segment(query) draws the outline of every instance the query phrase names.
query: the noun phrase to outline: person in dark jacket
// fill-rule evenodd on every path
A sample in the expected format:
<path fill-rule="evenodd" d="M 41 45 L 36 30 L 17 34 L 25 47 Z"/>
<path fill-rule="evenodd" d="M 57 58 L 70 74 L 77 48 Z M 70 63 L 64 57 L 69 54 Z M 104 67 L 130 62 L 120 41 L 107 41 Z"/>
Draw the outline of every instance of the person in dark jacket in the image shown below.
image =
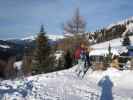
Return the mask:
<path fill-rule="evenodd" d="M 91 65 L 89 53 L 89 48 L 86 48 L 85 51 L 85 56 L 84 69 L 84 76 L 88 70 L 89 69 Z"/>
<path fill-rule="evenodd" d="M 88 48 L 86 48 L 85 53 L 86 58 L 85 61 L 85 65 L 86 67 L 90 67 L 91 65 L 90 59 L 89 52 Z"/>

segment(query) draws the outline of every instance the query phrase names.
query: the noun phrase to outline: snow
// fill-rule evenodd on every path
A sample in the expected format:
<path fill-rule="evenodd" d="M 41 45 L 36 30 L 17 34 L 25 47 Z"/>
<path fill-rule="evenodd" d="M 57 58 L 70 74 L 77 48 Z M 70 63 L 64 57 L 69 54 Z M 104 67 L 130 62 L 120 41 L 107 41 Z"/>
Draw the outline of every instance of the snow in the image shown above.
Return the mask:
<path fill-rule="evenodd" d="M 32 35 L 21 39 L 22 40 L 35 40 L 35 37 L 37 36 Z"/>
<path fill-rule="evenodd" d="M 108 41 L 92 45 L 91 48 L 95 49 L 89 53 L 91 54 L 89 55 L 106 55 L 108 53 L 108 49 L 109 43 L 110 43 L 112 51 L 111 52 L 116 55 L 119 55 L 119 53 L 124 52 L 128 51 L 127 50 L 126 48 L 122 46 L 122 44 L 123 38 L 118 38 Z M 123 31 L 122 37 L 123 36 L 129 32 L 129 33 L 133 33 L 133 16 L 129 18 L 118 22 L 113 24 L 111 24 L 106 28 L 109 29 L 114 26 L 116 25 L 120 25 L 125 24 L 126 25 L 126 29 L 124 33 Z M 133 45 L 133 34 L 131 37 L 130 35 L 131 45 Z M 128 20 L 130 23 L 127 24 Z"/>
<path fill-rule="evenodd" d="M 112 90 L 112 94 L 114 98 L 114 100 L 133 100 L 133 82 L 132 78 L 133 74 L 133 71 L 127 71 L 129 70 L 124 71 L 120 71 L 116 69 L 112 68 L 110 68 L 106 71 L 96 71 L 92 72 L 91 68 L 87 73 L 83 79 L 77 77 L 76 70 L 78 67 L 79 66 L 74 66 L 74 67 L 67 70 L 59 71 L 51 73 L 46 74 L 42 74 L 21 79 L 11 80 L 6 80 L 1 82 L 0 87 L 0 100 L 14 100 L 12 99 L 19 100 L 100 100 L 102 93 L 101 94 L 102 90 L 101 87 L 98 86 L 98 82 L 103 79 L 103 77 L 107 76 L 107 74 L 110 78 L 110 79 L 114 85 Z"/>
<path fill-rule="evenodd" d="M 59 57 L 60 59 L 63 54 L 63 51 L 59 50 L 58 49 L 55 53 L 56 60 L 59 60 Z"/>
<path fill-rule="evenodd" d="M 126 19 L 115 23 L 109 25 L 109 27 L 108 25 L 106 29 L 109 29 L 116 25 L 126 25 L 126 29 L 124 33 L 123 31 L 122 37 L 123 36 L 128 33 L 128 32 L 133 33 L 133 16 L 131 17 Z M 129 22 L 131 23 L 128 23 Z"/>
<path fill-rule="evenodd" d="M 94 56 L 100 56 L 98 55 L 104 56 L 108 54 L 108 48 L 104 49 L 95 49 L 91 51 L 89 55 L 91 56 L 94 55 L 92 56 L 96 55 Z M 111 52 L 112 53 L 114 54 L 112 55 L 119 55 L 119 53 L 116 49 L 112 49 Z"/>
<path fill-rule="evenodd" d="M 105 76 L 109 76 L 114 85 L 113 92 L 114 93 L 117 95 L 125 96 L 124 95 L 127 97 L 130 96 L 128 97 L 132 96 L 131 97 L 133 96 L 133 92 L 130 91 L 133 91 L 133 84 L 132 86 L 133 82 L 132 78 L 133 72 L 133 71 L 128 70 L 122 71 L 120 71 L 114 68 L 110 68 L 106 71 L 96 71 L 91 74 L 88 75 L 88 80 L 89 78 L 94 80 L 95 82 L 93 83 L 97 83 Z"/>
<path fill-rule="evenodd" d="M 131 17 L 130 17 L 124 20 L 116 22 L 117 23 L 109 24 L 111 25 L 107 26 L 107 29 L 109 29 L 114 26 L 116 25 L 120 25 L 125 24 L 129 21 L 133 21 L 133 16 Z"/>
<path fill-rule="evenodd" d="M 95 44 L 90 47 L 98 49 L 103 48 L 108 48 L 110 42 L 111 47 L 114 48 L 121 48 L 122 46 L 122 42 L 123 38 L 119 38 L 115 39 L 108 41 L 96 44 Z M 133 36 L 130 36 L 131 44 L 132 46 L 133 44 Z"/>
<path fill-rule="evenodd" d="M 56 60 L 57 60 L 63 55 L 61 54 L 57 54 L 59 53 L 55 54 Z"/>
<path fill-rule="evenodd" d="M 47 35 L 49 39 L 54 40 L 55 41 L 59 39 L 63 39 L 65 37 L 62 35 Z"/>
<path fill-rule="evenodd" d="M 133 23 L 128 24 L 130 25 L 126 25 L 126 29 L 124 33 L 121 35 L 125 36 L 128 32 L 133 33 Z"/>
<path fill-rule="evenodd" d="M 9 48 L 11 47 L 7 45 L 4 45 L 0 44 L 1 49 L 2 48 L 6 48 L 4 49 Z"/>
<path fill-rule="evenodd" d="M 65 32 L 64 37 L 73 37 L 74 35 L 70 33 L 66 33 Z"/>
<path fill-rule="evenodd" d="M 20 70 L 22 65 L 22 61 L 18 61 L 14 63 L 14 68 L 18 68 L 16 69 Z"/>
<path fill-rule="evenodd" d="M 106 55 L 108 52 L 109 43 L 111 47 L 111 51 L 114 55 L 118 55 L 122 52 L 127 52 L 127 51 L 126 47 L 122 46 L 122 38 L 119 38 L 115 39 L 108 41 L 96 44 L 92 45 L 91 48 L 95 49 L 91 51 L 90 54 L 91 55 Z M 130 36 L 131 44 L 132 46 L 133 44 L 133 36 Z"/>
<path fill-rule="evenodd" d="M 129 23 L 131 24 L 127 25 L 127 29 L 131 32 L 133 32 L 133 23 Z"/>
<path fill-rule="evenodd" d="M 63 39 L 65 37 L 62 35 L 58 35 L 46 34 L 47 37 L 52 40 L 55 41 L 59 39 Z M 21 39 L 22 40 L 36 40 L 34 39 L 38 36 L 36 35 L 32 35 Z"/>

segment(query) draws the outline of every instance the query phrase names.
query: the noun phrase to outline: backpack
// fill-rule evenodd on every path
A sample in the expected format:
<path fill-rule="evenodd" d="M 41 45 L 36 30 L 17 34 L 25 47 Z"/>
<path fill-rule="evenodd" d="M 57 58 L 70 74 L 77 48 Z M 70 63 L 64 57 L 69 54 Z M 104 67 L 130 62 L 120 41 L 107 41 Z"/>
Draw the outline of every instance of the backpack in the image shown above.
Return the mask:
<path fill-rule="evenodd" d="M 82 48 L 78 48 L 75 52 L 75 59 L 80 59 L 81 49 Z"/>

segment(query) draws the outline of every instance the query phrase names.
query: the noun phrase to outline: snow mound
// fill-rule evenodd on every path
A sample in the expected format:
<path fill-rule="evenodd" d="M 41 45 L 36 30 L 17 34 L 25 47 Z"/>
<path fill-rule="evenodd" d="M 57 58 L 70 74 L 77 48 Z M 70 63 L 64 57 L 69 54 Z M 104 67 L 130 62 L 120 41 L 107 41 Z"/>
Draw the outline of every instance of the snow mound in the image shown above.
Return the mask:
<path fill-rule="evenodd" d="M 76 71 L 78 69 L 78 65 L 75 66 L 69 69 L 55 72 L 46 74 L 42 74 L 34 76 L 32 76 L 22 79 L 11 80 L 7 80 L 0 82 L 0 100 L 14 100 L 12 99 L 19 100 L 100 100 L 101 90 L 98 86 L 97 84 L 102 78 L 103 77 L 107 75 L 111 78 L 111 80 L 114 84 L 113 94 L 114 100 L 133 100 L 132 97 L 133 93 L 130 91 L 133 91 L 133 87 L 131 84 L 133 84 L 132 78 L 133 74 L 133 72 L 131 71 L 120 71 L 116 69 L 112 68 L 107 69 L 109 70 L 103 71 L 95 71 L 93 72 L 90 68 L 84 78 L 82 79 L 77 76 Z M 129 83 L 127 82 L 130 82 L 130 85 Z"/>

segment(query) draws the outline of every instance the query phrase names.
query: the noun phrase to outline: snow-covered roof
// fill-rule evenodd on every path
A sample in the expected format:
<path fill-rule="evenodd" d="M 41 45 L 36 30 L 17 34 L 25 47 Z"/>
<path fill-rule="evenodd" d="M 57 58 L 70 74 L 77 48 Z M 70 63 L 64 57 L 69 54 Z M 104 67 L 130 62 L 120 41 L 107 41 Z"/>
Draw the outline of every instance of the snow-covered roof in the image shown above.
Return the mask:
<path fill-rule="evenodd" d="M 108 49 L 95 49 L 91 51 L 89 55 L 92 56 L 104 56 L 108 54 Z M 112 49 L 111 52 L 113 55 L 119 55 L 119 51 L 115 49 Z"/>

